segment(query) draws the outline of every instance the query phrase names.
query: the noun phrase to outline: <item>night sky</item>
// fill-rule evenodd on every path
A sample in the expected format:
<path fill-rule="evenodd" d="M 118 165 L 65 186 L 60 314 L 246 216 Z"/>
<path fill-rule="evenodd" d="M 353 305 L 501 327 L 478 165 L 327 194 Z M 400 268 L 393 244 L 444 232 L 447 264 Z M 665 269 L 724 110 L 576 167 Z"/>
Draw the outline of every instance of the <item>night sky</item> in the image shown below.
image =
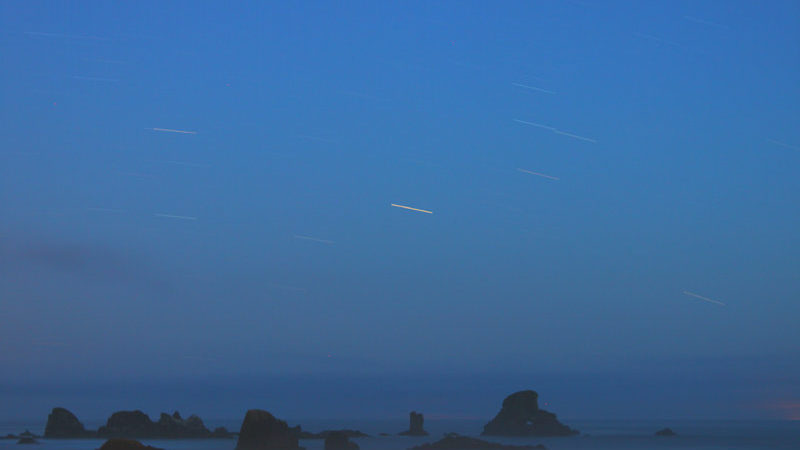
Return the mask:
<path fill-rule="evenodd" d="M 506 393 L 533 388 L 564 417 L 800 418 L 800 3 L 793 1 L 592 1 L 197 2 L 193 1 L 61 2 L 0 2 L 0 391 L 1 417 L 41 417 L 61 402 L 86 417 L 139 406 L 150 413 L 185 406 L 214 417 L 237 417 L 247 408 L 260 407 L 293 417 L 401 417 L 413 408 L 445 417 L 491 417 Z"/>

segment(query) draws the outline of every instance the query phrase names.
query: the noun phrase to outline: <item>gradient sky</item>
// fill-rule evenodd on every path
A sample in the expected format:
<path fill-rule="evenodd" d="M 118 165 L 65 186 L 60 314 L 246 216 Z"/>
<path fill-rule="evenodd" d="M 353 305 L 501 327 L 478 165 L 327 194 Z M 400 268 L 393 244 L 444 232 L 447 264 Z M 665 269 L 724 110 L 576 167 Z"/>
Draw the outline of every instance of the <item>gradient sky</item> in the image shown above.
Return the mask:
<path fill-rule="evenodd" d="M 137 406 L 155 412 L 190 403 L 202 413 L 226 395 L 219 417 L 257 406 L 300 417 L 399 416 L 414 408 L 447 416 L 491 416 L 510 390 L 532 387 L 557 404 L 556 413 L 573 417 L 800 417 L 800 139 L 800 4 L 795 1 L 758 1 L 282 2 L 41 2 L 25 0 L 0 3 L 0 400 L 3 417 L 42 417 L 58 401 L 80 403 L 84 416 Z M 391 202 L 433 211 L 433 215 L 391 207 Z M 110 397 L 105 389 L 123 389 L 128 397 Z M 337 400 L 346 391 L 357 401 Z"/>

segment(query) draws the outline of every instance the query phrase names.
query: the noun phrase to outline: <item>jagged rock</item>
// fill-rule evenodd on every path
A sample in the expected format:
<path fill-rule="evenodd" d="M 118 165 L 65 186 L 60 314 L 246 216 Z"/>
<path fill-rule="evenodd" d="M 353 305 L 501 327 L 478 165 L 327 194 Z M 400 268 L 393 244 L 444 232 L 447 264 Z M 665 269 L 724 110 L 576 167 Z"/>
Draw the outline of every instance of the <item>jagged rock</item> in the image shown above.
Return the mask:
<path fill-rule="evenodd" d="M 298 437 L 293 433 L 285 422 L 276 418 L 266 411 L 254 409 L 247 412 L 242 424 L 239 434 L 236 450 L 298 450 L 303 448 L 298 446 Z"/>
<path fill-rule="evenodd" d="M 126 439 L 113 438 L 106 441 L 98 450 L 164 450 L 162 449 L 145 445 L 136 440 Z"/>
<path fill-rule="evenodd" d="M 48 417 L 44 433 L 44 437 L 49 438 L 83 438 L 92 436 L 96 433 L 85 429 L 83 424 L 77 418 L 73 413 L 66 409 L 61 407 L 54 407 Z"/>
<path fill-rule="evenodd" d="M 324 442 L 324 450 L 359 450 L 359 446 L 355 443 L 350 441 L 348 437 L 344 432 L 334 431 L 329 433 Z"/>
<path fill-rule="evenodd" d="M 655 433 L 655 436 L 661 436 L 666 437 L 675 436 L 677 435 L 674 431 L 669 428 L 665 428 L 660 430 Z"/>
<path fill-rule="evenodd" d="M 426 436 L 429 434 L 423 429 L 424 419 L 423 414 L 412 411 L 409 415 L 409 419 L 410 423 L 409 430 L 398 433 L 399 435 L 412 436 Z"/>
<path fill-rule="evenodd" d="M 534 391 L 529 390 L 517 392 L 507 397 L 503 402 L 501 410 L 494 419 L 485 425 L 482 435 L 515 436 L 566 436 L 579 434 L 578 431 L 560 423 L 555 414 L 538 408 L 538 394 Z"/>
<path fill-rule="evenodd" d="M 547 448 L 541 444 L 533 446 L 526 446 L 508 445 L 480 440 L 480 439 L 463 436 L 453 433 L 447 433 L 444 438 L 434 443 L 428 443 L 414 447 L 409 450 L 543 450 Z"/>
<path fill-rule="evenodd" d="M 30 437 L 26 436 L 21 438 L 17 441 L 17 444 L 37 444 L 40 442 L 36 441 L 33 437 Z"/>
<path fill-rule="evenodd" d="M 229 437 L 229 434 L 225 436 L 214 435 L 206 428 L 202 420 L 197 415 L 192 415 L 184 420 L 178 412 L 171 414 L 161 413 L 158 422 L 153 422 L 143 411 L 123 411 L 115 412 L 108 420 L 105 426 L 99 428 L 97 434 L 102 437 L 135 438 L 194 438 Z"/>
<path fill-rule="evenodd" d="M 112 414 L 107 421 L 106 425 L 98 428 L 98 435 L 102 437 L 141 438 L 153 437 L 158 435 L 158 427 L 145 413 L 139 410 L 133 411 L 119 411 Z"/>
<path fill-rule="evenodd" d="M 380 435 L 378 436 L 384 437 L 391 436 L 391 434 L 383 432 L 382 432 L 378 434 Z"/>

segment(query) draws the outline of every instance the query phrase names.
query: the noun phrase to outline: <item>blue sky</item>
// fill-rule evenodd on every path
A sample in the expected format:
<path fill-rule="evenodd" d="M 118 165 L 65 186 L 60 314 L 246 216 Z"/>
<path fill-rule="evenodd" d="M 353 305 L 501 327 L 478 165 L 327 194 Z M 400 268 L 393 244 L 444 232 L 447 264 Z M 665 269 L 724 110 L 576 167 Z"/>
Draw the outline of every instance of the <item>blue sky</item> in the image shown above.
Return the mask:
<path fill-rule="evenodd" d="M 450 375 L 484 386 L 499 378 L 515 381 L 495 386 L 537 388 L 535 380 L 570 401 L 562 407 L 575 418 L 601 413 L 574 392 L 613 393 L 611 380 L 591 392 L 592 379 L 631 379 L 636 389 L 621 398 L 617 415 L 681 416 L 684 403 L 664 392 L 698 395 L 712 386 L 726 401 L 705 399 L 703 417 L 800 417 L 800 410 L 773 406 L 800 403 L 799 368 L 793 361 L 800 351 L 800 239 L 800 179 L 796 174 L 800 158 L 800 5 L 796 2 L 574 2 L 553 0 L 522 2 L 259 2 L 230 5 L 223 2 L 4 2 L 0 8 L 0 295 L 0 378 L 16 387 L 90 382 L 240 380 L 244 377 L 336 376 L 356 387 L 363 377 L 401 386 L 404 373 L 431 389 L 444 388 Z M 330 416 L 396 413 L 351 405 L 347 410 L 325 409 Z M 26 405 L 25 396 L 6 390 L 7 400 Z M 430 210 L 433 215 L 393 207 L 392 203 Z M 686 367 L 674 377 L 663 376 L 666 367 Z"/>

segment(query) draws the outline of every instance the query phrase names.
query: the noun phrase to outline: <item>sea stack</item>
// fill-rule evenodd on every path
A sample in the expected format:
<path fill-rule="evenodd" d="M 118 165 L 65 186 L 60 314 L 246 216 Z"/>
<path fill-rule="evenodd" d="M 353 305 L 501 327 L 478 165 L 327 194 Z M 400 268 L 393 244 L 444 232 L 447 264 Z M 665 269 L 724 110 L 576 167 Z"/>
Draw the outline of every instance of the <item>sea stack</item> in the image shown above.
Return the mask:
<path fill-rule="evenodd" d="M 423 414 L 412 411 L 409 415 L 409 430 L 398 433 L 399 435 L 410 436 L 427 436 L 428 434 L 423 428 L 424 418 Z"/>
<path fill-rule="evenodd" d="M 359 446 L 355 443 L 350 441 L 345 433 L 338 431 L 331 431 L 325 439 L 324 444 L 324 450 L 359 450 Z"/>
<path fill-rule="evenodd" d="M 579 434 L 579 432 L 559 422 L 555 414 L 538 408 L 538 394 L 531 390 L 517 392 L 509 396 L 504 400 L 500 411 L 493 420 L 485 425 L 482 435 L 511 436 L 567 436 Z"/>
<path fill-rule="evenodd" d="M 94 436 L 94 432 L 86 430 L 82 424 L 73 413 L 66 409 L 61 407 L 54 407 L 48 417 L 44 434 L 45 438 L 82 438 Z"/>
<path fill-rule="evenodd" d="M 676 436 L 677 435 L 674 431 L 669 428 L 665 428 L 660 430 L 655 433 L 655 436 L 666 437 Z"/>
<path fill-rule="evenodd" d="M 298 446 L 298 439 L 285 422 L 276 418 L 268 412 L 263 410 L 254 409 L 247 412 L 242 424 L 239 435 L 236 450 L 299 450 L 303 448 Z"/>

